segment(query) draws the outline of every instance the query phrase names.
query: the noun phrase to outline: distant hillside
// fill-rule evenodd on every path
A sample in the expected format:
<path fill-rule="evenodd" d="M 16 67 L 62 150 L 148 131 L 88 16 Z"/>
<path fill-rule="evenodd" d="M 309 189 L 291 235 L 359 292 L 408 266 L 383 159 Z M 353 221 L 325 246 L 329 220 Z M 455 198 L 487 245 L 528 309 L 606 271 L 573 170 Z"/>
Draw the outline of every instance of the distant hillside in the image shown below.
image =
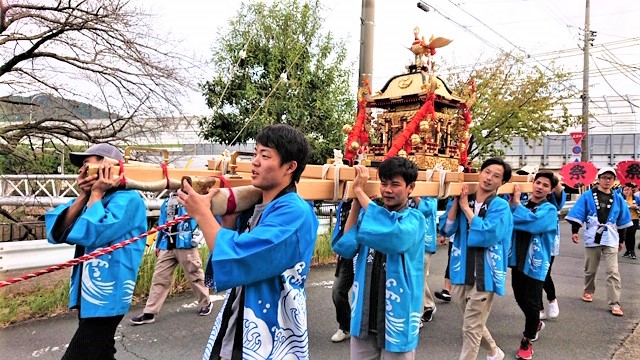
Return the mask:
<path fill-rule="evenodd" d="M 36 119 L 44 117 L 67 118 L 94 119 L 99 119 L 110 118 L 109 113 L 90 104 L 72 100 L 67 100 L 46 94 L 40 94 L 28 97 L 18 96 L 12 96 L 0 97 L 0 121 L 27 121 L 31 118 Z"/>

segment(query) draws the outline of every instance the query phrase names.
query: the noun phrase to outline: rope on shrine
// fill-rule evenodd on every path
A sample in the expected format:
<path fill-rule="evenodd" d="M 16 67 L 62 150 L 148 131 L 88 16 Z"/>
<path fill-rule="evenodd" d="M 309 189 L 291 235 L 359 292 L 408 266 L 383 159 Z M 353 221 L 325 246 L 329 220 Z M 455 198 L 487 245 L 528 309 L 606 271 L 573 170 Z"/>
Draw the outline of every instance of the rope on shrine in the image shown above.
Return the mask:
<path fill-rule="evenodd" d="M 338 150 L 334 150 L 334 156 L 333 163 L 329 164 L 324 164 L 322 167 L 322 179 L 326 179 L 329 169 L 333 167 L 334 169 L 334 180 L 333 197 L 332 201 L 335 202 L 339 200 L 340 176 L 340 168 L 346 166 L 343 162 L 343 157 L 342 152 Z M 343 194 L 343 199 L 344 201 L 347 193 L 345 189 L 345 194 Z"/>
<path fill-rule="evenodd" d="M 64 269 L 96 258 L 103 255 L 107 254 L 131 244 L 150 235 L 168 228 L 189 219 L 190 215 L 187 214 L 178 216 L 164 224 L 155 227 L 139 235 L 110 246 L 105 248 L 99 248 L 92 252 L 70 260 L 66 262 L 48 267 L 43 269 L 14 278 L 6 280 L 0 281 L 0 288 L 4 287 L 23 281 L 30 279 L 49 273 Z"/>
<path fill-rule="evenodd" d="M 214 164 L 213 168 L 214 170 L 218 169 L 218 166 L 220 166 L 220 169 L 223 175 L 227 174 L 228 170 L 228 164 L 230 163 L 231 159 L 231 154 L 229 150 L 225 149 L 219 156 L 214 159 Z"/>

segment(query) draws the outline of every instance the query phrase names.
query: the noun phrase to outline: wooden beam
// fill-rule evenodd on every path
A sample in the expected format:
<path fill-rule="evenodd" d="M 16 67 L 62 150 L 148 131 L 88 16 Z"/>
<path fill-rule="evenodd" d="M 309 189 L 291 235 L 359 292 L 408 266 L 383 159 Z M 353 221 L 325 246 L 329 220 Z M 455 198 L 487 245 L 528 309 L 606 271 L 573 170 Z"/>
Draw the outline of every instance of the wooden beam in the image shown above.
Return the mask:
<path fill-rule="evenodd" d="M 221 171 L 217 170 L 180 169 L 168 168 L 167 173 L 170 179 L 168 188 L 164 170 L 159 166 L 124 166 L 127 187 L 145 191 L 160 191 L 166 188 L 173 190 L 180 188 L 182 177 L 188 177 L 193 179 L 199 192 L 206 192 L 209 187 L 225 187 L 217 178 L 221 176 Z M 347 198 L 355 198 L 352 187 L 352 181 L 355 177 L 355 170 L 350 167 L 341 167 L 337 186 L 335 180 L 335 168 L 330 168 L 326 179 L 322 179 L 322 166 L 316 165 L 309 165 L 303 174 L 309 177 L 303 177 L 297 186 L 299 195 L 308 200 L 338 200 L 344 197 L 345 186 L 348 191 Z M 463 184 L 467 184 L 471 193 L 475 192 L 478 182 L 468 180 L 477 178 L 477 174 L 466 174 L 454 172 L 447 172 L 442 190 L 439 180 L 439 172 L 435 171 L 430 181 L 424 181 L 427 175 L 425 171 L 421 171 L 412 196 L 420 196 L 437 197 L 443 195 L 455 196 L 459 195 Z M 233 176 L 224 176 L 230 186 L 235 187 L 251 185 L 250 172 L 250 162 L 238 162 L 238 173 Z M 512 181 L 499 188 L 499 194 L 512 193 L 514 183 L 521 184 L 521 192 L 532 192 L 533 186 L 526 176 L 513 176 Z M 371 196 L 379 196 L 380 182 L 377 178 L 377 169 L 369 168 L 371 178 L 368 182 L 364 192 Z M 98 165 L 91 165 L 88 170 L 88 174 L 97 174 Z M 120 168 L 115 167 L 116 176 Z"/>

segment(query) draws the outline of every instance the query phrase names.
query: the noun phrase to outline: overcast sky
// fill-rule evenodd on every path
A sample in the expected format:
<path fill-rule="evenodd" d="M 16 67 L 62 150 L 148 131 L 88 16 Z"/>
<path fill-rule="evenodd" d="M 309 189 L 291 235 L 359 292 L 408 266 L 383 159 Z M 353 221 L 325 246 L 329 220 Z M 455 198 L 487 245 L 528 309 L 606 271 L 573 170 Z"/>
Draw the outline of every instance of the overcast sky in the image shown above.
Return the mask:
<path fill-rule="evenodd" d="M 545 66 L 555 58 L 568 70 L 576 72 L 575 85 L 582 89 L 581 75 L 583 60 L 581 49 L 585 15 L 585 0 L 476 0 L 458 1 L 438 0 L 424 1 L 436 9 L 425 13 L 416 7 L 417 0 L 376 0 L 375 5 L 375 24 L 373 90 L 378 91 L 390 76 L 401 74 L 414 56 L 406 49 L 413 40 L 413 27 L 418 26 L 427 40 L 432 34 L 454 39 L 450 45 L 437 51 L 436 62 L 440 56 L 453 65 L 465 65 L 495 57 L 502 51 L 531 55 L 531 65 Z M 591 30 L 598 31 L 592 50 L 590 96 L 640 94 L 640 1 L 628 0 L 591 0 Z M 236 0 L 218 1 L 188 0 L 135 0 L 158 15 L 158 31 L 169 33 L 179 41 L 184 50 L 207 59 L 219 28 L 226 28 L 231 17 L 235 16 L 241 2 Z M 325 29 L 348 41 L 349 60 L 353 61 L 356 87 L 360 32 L 361 0 L 324 0 Z M 193 94 L 184 104 L 186 113 L 205 114 L 209 112 L 200 94 Z M 197 81 L 205 81 L 210 68 L 193 74 Z M 598 73 L 600 67 L 608 83 Z"/>

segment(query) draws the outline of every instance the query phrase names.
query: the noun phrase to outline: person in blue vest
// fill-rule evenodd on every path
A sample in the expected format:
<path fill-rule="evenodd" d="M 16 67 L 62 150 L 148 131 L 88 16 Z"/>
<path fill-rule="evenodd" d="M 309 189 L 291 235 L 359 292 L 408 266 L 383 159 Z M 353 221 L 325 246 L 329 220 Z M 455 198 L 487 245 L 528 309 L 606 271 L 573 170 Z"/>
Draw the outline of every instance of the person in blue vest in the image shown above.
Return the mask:
<path fill-rule="evenodd" d="M 633 226 L 628 206 L 622 196 L 612 191 L 612 186 L 616 178 L 616 170 L 611 167 L 603 167 L 597 173 L 598 179 L 597 186 L 584 192 L 578 199 L 565 217 L 572 227 L 572 241 L 577 244 L 580 240 L 579 229 L 584 226 L 583 237 L 585 249 L 584 288 L 582 294 L 582 300 L 586 302 L 592 302 L 596 287 L 595 282 L 600 260 L 604 260 L 607 279 L 606 283 L 608 304 L 611 314 L 615 316 L 624 316 L 620 303 L 621 281 L 619 270 L 617 253 L 623 248 L 625 229 Z"/>
<path fill-rule="evenodd" d="M 159 232 L 156 238 L 156 245 L 155 254 L 157 258 L 148 299 L 142 313 L 130 319 L 131 323 L 135 325 L 149 324 L 155 322 L 155 316 L 159 313 L 171 287 L 173 272 L 178 263 L 182 266 L 185 275 L 189 280 L 191 289 L 198 303 L 198 315 L 207 317 L 211 312 L 211 305 L 208 288 L 204 284 L 204 273 L 202 269 L 202 261 L 198 249 L 198 243 L 194 236 L 197 224 L 194 219 L 188 219 Z M 164 224 L 178 216 L 186 214 L 184 207 L 178 204 L 176 194 L 172 191 L 162 204 L 158 224 Z"/>
<path fill-rule="evenodd" d="M 513 224 L 513 219 L 509 204 L 505 199 L 497 196 L 497 189 L 511 178 L 511 167 L 502 158 L 491 158 L 482 163 L 476 192 L 470 195 L 468 185 L 463 185 L 460 195 L 450 200 L 444 214 L 440 217 L 439 226 L 441 235 L 448 237 L 454 236 L 450 260 L 450 279 L 452 286 L 451 297 L 463 314 L 463 344 L 459 360 L 476 360 L 480 346 L 486 351 L 488 360 L 503 360 L 505 355 L 493 339 L 486 325 L 491 310 L 494 294 L 504 296 L 507 272 L 508 252 L 510 247 Z"/>
<path fill-rule="evenodd" d="M 421 212 L 408 206 L 408 199 L 415 186 L 418 172 L 417 166 L 408 159 L 396 156 L 383 160 L 378 169 L 381 199 L 373 202 L 363 190 L 369 178 L 368 168 L 355 165 L 356 177 L 352 185 L 357 198 L 353 200 L 351 209 L 342 233 L 332 239 L 332 249 L 344 258 L 355 258 L 355 279 L 353 284 L 350 353 L 350 359 L 369 359 L 374 358 L 415 359 L 415 350 L 418 344 L 423 291 L 425 218 Z"/>
<path fill-rule="evenodd" d="M 514 191 L 510 203 L 513 213 L 514 230 L 509 255 L 509 266 L 512 270 L 512 287 L 516 301 L 525 316 L 525 325 L 523 335 L 516 357 L 525 360 L 532 359 L 533 351 L 531 342 L 538 340 L 539 332 L 546 326 L 540 319 L 540 310 L 541 300 L 544 283 L 551 265 L 551 255 L 554 243 L 557 236 L 558 224 L 557 208 L 546 199 L 557 185 L 559 181 L 552 172 L 541 171 L 535 174 L 532 193 L 524 205 L 521 201 L 521 193 L 519 184 L 514 184 Z"/>
<path fill-rule="evenodd" d="M 77 198 L 46 213 L 45 218 L 48 242 L 56 244 L 63 243 L 75 245 L 75 258 L 87 254 L 99 248 L 104 248 L 147 232 L 146 207 L 138 191 L 118 189 L 123 175 L 114 178 L 113 167 L 104 161 L 105 157 L 121 161 L 123 157 L 117 148 L 108 144 L 97 144 L 90 147 L 84 152 L 70 152 L 70 162 L 80 168 L 77 183 L 80 190 Z M 71 274 L 69 307 L 78 310 L 79 325 L 62 359 L 113 359 L 116 352 L 114 337 L 117 326 L 129 310 L 145 245 L 145 241 L 138 241 L 107 254 L 74 266 Z M 87 176 L 88 165 L 100 165 L 98 174 Z"/>
<path fill-rule="evenodd" d="M 308 161 L 309 145 L 302 132 L 286 124 L 275 124 L 264 128 L 256 137 L 256 153 L 252 160 L 251 184 L 262 190 L 262 201 L 248 211 L 222 216 L 220 224 L 211 212 L 211 200 L 221 189 L 213 188 L 205 195 L 197 194 L 187 182 L 183 180 L 183 189 L 177 191 L 178 201 L 198 223 L 210 252 L 205 273 L 205 283 L 216 291 L 227 290 L 227 294 L 215 322 L 202 359 L 309 359 L 306 297 L 305 286 L 315 245 L 319 223 L 311 205 L 296 193 L 296 185 Z"/>

